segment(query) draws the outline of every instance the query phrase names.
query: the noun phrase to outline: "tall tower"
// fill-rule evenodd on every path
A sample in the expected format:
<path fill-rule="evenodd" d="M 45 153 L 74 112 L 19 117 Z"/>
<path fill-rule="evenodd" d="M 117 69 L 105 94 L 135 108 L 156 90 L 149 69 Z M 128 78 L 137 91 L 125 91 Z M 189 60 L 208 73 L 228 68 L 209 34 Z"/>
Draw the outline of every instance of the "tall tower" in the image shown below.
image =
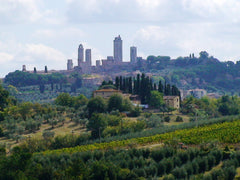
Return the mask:
<path fill-rule="evenodd" d="M 132 46 L 131 48 L 130 46 L 130 62 L 132 63 L 136 63 L 137 61 L 137 47 Z"/>
<path fill-rule="evenodd" d="M 84 58 L 84 49 L 82 44 L 80 44 L 78 50 L 78 65 L 80 68 L 80 64 L 83 62 Z"/>
<path fill-rule="evenodd" d="M 87 65 L 91 66 L 91 49 L 86 49 L 85 54 L 85 61 Z"/>
<path fill-rule="evenodd" d="M 73 64 L 72 59 L 68 59 L 67 64 L 67 70 L 72 70 L 73 68 Z"/>
<path fill-rule="evenodd" d="M 115 37 L 114 42 L 114 61 L 117 62 L 122 62 L 122 41 L 120 35 L 117 37 Z"/>
<path fill-rule="evenodd" d="M 23 65 L 22 67 L 22 71 L 25 72 L 26 72 L 26 65 Z"/>

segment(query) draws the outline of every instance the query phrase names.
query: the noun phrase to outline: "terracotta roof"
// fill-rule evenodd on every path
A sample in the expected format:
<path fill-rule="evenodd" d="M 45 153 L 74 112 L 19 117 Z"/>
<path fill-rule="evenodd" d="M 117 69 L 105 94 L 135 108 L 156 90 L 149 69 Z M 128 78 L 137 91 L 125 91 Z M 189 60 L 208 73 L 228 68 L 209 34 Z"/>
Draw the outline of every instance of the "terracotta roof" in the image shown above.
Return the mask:
<path fill-rule="evenodd" d="M 103 89 L 99 90 L 94 91 L 96 92 L 121 92 L 123 91 L 112 89 Z"/>
<path fill-rule="evenodd" d="M 170 99 L 168 100 L 174 99 L 180 97 L 178 96 L 163 96 L 163 99 Z"/>

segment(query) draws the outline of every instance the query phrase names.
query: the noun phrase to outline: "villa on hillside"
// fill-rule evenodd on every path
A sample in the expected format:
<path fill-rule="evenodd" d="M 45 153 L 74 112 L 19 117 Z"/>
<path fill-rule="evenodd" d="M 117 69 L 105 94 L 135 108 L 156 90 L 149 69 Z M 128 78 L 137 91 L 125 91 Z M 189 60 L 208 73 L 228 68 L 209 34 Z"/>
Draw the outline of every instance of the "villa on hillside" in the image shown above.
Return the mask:
<path fill-rule="evenodd" d="M 109 98 L 114 94 L 120 94 L 124 96 L 122 97 L 126 97 L 130 99 L 133 104 L 137 105 L 141 105 L 141 103 L 140 99 L 138 95 L 124 94 L 123 95 L 122 91 L 113 89 L 100 89 L 102 90 L 97 90 L 93 92 L 93 97 L 100 96 L 104 98 Z M 180 101 L 179 96 L 163 96 L 164 102 L 165 102 L 167 106 L 172 107 L 178 109 L 180 108 Z"/>

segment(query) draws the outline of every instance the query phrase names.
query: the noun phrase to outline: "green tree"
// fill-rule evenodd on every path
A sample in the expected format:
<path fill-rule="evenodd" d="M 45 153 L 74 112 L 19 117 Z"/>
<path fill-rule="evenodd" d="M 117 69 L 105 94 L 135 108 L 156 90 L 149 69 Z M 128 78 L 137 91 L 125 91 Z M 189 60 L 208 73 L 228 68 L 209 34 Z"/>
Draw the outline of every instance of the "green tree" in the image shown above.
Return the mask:
<path fill-rule="evenodd" d="M 118 75 L 115 79 L 115 86 L 118 91 L 120 87 L 120 81 Z"/>
<path fill-rule="evenodd" d="M 0 111 L 3 111 L 4 108 L 8 106 L 6 105 L 8 105 L 10 100 L 9 97 L 9 92 L 2 87 L 2 85 L 0 85 Z"/>
<path fill-rule="evenodd" d="M 150 117 L 150 118 L 146 120 L 146 123 L 149 128 L 154 128 L 163 126 L 163 120 L 158 116 L 154 114 Z"/>
<path fill-rule="evenodd" d="M 123 99 L 122 95 L 118 94 L 114 94 L 109 98 L 108 103 L 108 111 L 111 112 L 113 110 L 117 110 L 122 111 L 123 107 Z"/>
<path fill-rule="evenodd" d="M 88 103 L 87 106 L 88 111 L 89 115 L 90 118 L 92 114 L 95 113 L 104 113 L 106 110 L 106 105 L 105 101 L 102 97 L 98 96 L 97 97 L 91 98 Z"/>
<path fill-rule="evenodd" d="M 54 133 L 55 135 L 54 131 L 44 130 L 46 131 L 43 131 L 42 135 L 45 140 L 48 140 L 54 137 Z"/>
<path fill-rule="evenodd" d="M 151 91 L 151 95 L 150 97 L 149 104 L 150 106 L 155 108 L 159 108 L 164 104 L 163 95 L 163 94 L 157 91 Z"/>
<path fill-rule="evenodd" d="M 94 138 L 100 138 L 101 140 L 101 135 L 104 130 L 107 126 L 106 114 L 105 116 L 105 114 L 101 114 L 93 113 L 87 125 L 88 130 L 92 131 L 91 132 L 91 136 Z"/>
<path fill-rule="evenodd" d="M 33 109 L 33 104 L 29 102 L 23 102 L 25 103 L 21 103 L 18 107 L 18 111 L 23 119 L 24 120 L 25 120 L 29 117 L 32 117 L 35 113 Z"/>
<path fill-rule="evenodd" d="M 71 107 L 72 105 L 72 97 L 67 93 L 61 93 L 55 100 L 54 102 L 56 105 L 65 106 Z"/>
<path fill-rule="evenodd" d="M 201 51 L 199 54 L 201 59 L 205 59 L 209 57 L 209 54 L 205 51 Z"/>
<path fill-rule="evenodd" d="M 77 109 L 84 106 L 88 104 L 88 100 L 85 96 L 81 94 L 82 95 L 76 96 L 78 97 L 73 97 L 73 106 L 76 110 Z"/>
<path fill-rule="evenodd" d="M 46 65 L 45 68 L 45 73 L 48 73 L 48 70 Z"/>

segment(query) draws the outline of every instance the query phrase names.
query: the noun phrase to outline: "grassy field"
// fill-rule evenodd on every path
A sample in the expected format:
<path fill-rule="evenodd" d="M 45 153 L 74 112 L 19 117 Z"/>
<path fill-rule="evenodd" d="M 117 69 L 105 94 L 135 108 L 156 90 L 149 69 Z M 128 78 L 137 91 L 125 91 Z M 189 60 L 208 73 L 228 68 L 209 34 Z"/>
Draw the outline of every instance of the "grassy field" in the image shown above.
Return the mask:
<path fill-rule="evenodd" d="M 82 133 L 86 132 L 86 129 L 85 129 L 79 125 L 77 125 L 68 118 L 66 118 L 66 120 L 64 124 L 59 123 L 58 125 L 54 126 L 54 128 L 53 129 L 51 125 L 44 123 L 42 124 L 39 130 L 36 131 L 31 133 L 27 133 L 23 134 L 21 139 L 17 142 L 16 140 L 10 139 L 3 137 L 0 138 L 0 144 L 5 145 L 6 145 L 7 149 L 11 149 L 10 148 L 19 144 L 26 139 L 31 138 L 35 139 L 39 139 L 43 138 L 42 135 L 43 131 L 48 130 L 54 132 L 54 136 L 60 136 L 70 134 L 79 135 Z"/>

